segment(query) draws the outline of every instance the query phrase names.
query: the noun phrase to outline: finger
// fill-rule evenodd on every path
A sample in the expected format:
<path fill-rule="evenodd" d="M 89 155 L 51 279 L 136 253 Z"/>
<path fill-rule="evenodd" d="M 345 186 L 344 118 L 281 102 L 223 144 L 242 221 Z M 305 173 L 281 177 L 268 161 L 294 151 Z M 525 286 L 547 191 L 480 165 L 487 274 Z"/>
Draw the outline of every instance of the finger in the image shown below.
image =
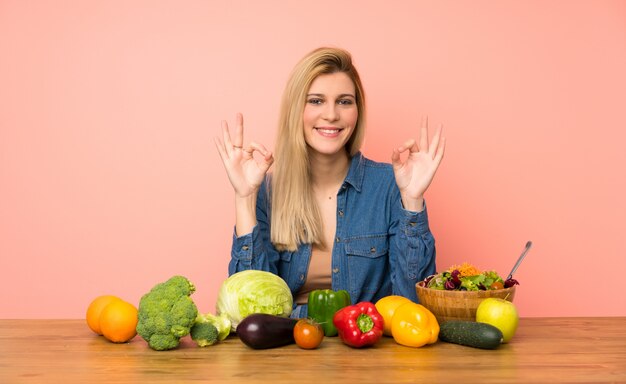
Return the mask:
<path fill-rule="evenodd" d="M 422 121 L 420 132 L 420 136 L 419 147 L 422 151 L 426 151 L 428 152 L 428 117 L 426 117 L 425 121 Z"/>
<path fill-rule="evenodd" d="M 264 158 L 266 162 L 267 163 L 271 165 L 272 164 L 274 160 L 272 152 L 270 152 L 268 151 L 264 157 Z"/>
<path fill-rule="evenodd" d="M 259 152 L 263 157 L 264 162 L 268 165 L 268 169 L 273 162 L 273 155 L 266 147 L 259 143 L 253 142 L 251 142 L 249 146 L 245 150 L 252 154 L 255 151 Z"/>
<path fill-rule="evenodd" d="M 243 146 L 243 116 L 241 113 L 237 113 L 236 118 L 236 123 L 235 134 L 233 140 L 233 145 L 236 147 L 242 148 Z"/>
<path fill-rule="evenodd" d="M 222 128 L 223 140 L 224 146 L 229 157 L 230 156 L 231 156 L 233 148 L 233 145 L 231 140 L 229 131 L 228 127 L 228 123 L 224 120 L 222 122 Z"/>
<path fill-rule="evenodd" d="M 246 151 L 251 151 L 249 152 L 255 151 L 259 152 L 261 154 L 265 157 L 269 151 L 267 150 L 265 146 L 259 143 L 255 142 L 250 142 L 250 144 L 246 147 Z"/>
<path fill-rule="evenodd" d="M 392 158 L 391 156 L 392 165 L 394 170 L 401 168 L 402 164 L 400 160 L 401 160 L 400 155 L 400 151 L 396 148 L 394 148 L 392 152 Z"/>
<path fill-rule="evenodd" d="M 438 148 L 436 153 L 434 159 L 437 165 L 438 167 L 440 163 L 444 156 L 446 139 L 443 137 L 441 138 L 441 143 Z"/>
<path fill-rule="evenodd" d="M 223 162 L 226 160 L 227 156 L 223 143 L 218 139 L 220 138 L 215 137 L 214 140 L 219 155 Z"/>
<path fill-rule="evenodd" d="M 266 156 L 264 158 L 265 162 L 265 166 L 263 168 L 264 171 L 267 171 L 272 164 L 273 164 L 274 160 L 273 156 L 271 152 L 268 152 Z"/>
<path fill-rule="evenodd" d="M 435 133 L 435 134 L 429 146 L 429 150 L 428 152 L 432 158 L 436 157 L 436 153 L 439 148 L 439 144 L 443 127 L 442 123 Z"/>
<path fill-rule="evenodd" d="M 406 141 L 399 147 L 396 149 L 401 153 L 402 153 L 408 149 L 411 151 L 409 152 L 415 152 L 419 151 L 419 149 L 415 140 L 416 139 L 410 139 Z"/>
<path fill-rule="evenodd" d="M 248 147 L 245 148 L 245 150 L 251 157 L 255 151 L 259 153 L 263 156 L 263 163 L 259 165 L 265 172 L 270 167 L 274 160 L 271 152 L 266 149 L 266 147 L 259 143 L 251 142 Z"/>

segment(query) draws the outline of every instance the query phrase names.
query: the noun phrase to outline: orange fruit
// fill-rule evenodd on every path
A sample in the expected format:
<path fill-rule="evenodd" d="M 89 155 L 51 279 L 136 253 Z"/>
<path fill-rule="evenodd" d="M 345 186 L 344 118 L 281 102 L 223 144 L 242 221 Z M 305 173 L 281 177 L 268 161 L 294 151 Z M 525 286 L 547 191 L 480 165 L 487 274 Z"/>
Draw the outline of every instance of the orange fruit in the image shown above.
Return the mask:
<path fill-rule="evenodd" d="M 102 335 L 111 342 L 120 343 L 126 342 L 133 338 L 136 334 L 136 327 L 138 322 L 137 309 L 134 305 L 122 300 L 116 300 L 108 304 L 102 311 L 99 319 Z"/>
<path fill-rule="evenodd" d="M 102 335 L 99 319 L 102 311 L 106 306 L 112 302 L 117 300 L 121 300 L 120 298 L 112 295 L 104 295 L 96 298 L 92 301 L 88 307 L 86 314 L 86 320 L 87 324 L 92 331 L 100 335 Z"/>
<path fill-rule="evenodd" d="M 391 295 L 382 298 L 376 302 L 375 306 L 378 311 L 382 316 L 384 321 L 384 327 L 383 334 L 387 336 L 391 336 L 392 335 L 391 331 L 392 319 L 396 309 L 401 305 L 412 301 L 406 297 L 395 295 Z"/>

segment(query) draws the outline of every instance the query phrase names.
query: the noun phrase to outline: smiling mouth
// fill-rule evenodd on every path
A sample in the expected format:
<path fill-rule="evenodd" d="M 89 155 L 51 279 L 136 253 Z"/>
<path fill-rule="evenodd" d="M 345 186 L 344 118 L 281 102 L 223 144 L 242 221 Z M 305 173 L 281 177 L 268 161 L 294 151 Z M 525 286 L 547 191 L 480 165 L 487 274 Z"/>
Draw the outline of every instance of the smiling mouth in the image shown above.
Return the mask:
<path fill-rule="evenodd" d="M 322 136 L 331 137 L 337 136 L 342 130 L 341 128 L 318 127 L 317 127 L 314 129 L 319 132 Z"/>

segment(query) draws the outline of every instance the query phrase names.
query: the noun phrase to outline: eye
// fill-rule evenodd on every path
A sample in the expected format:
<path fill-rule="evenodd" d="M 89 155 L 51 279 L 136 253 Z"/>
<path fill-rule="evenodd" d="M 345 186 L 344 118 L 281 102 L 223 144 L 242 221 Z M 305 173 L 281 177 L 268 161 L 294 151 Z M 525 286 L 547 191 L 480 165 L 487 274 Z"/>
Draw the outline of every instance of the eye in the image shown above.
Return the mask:
<path fill-rule="evenodd" d="M 351 105 L 353 104 L 353 100 L 349 99 L 341 99 L 336 102 L 340 105 Z"/>
<path fill-rule="evenodd" d="M 323 103 L 323 100 L 320 98 L 311 98 L 307 100 L 307 103 L 315 105 L 319 105 Z"/>

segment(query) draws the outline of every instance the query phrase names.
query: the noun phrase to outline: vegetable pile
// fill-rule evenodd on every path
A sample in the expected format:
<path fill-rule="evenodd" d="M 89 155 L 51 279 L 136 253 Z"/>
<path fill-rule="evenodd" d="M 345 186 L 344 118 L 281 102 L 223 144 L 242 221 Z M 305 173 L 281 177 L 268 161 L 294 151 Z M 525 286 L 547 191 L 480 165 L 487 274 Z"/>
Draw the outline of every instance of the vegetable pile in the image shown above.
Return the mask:
<path fill-rule="evenodd" d="M 269 326 L 288 323 L 289 343 L 293 343 L 293 330 L 296 320 L 288 319 L 292 310 L 293 298 L 287 284 L 279 277 L 269 272 L 250 270 L 234 274 L 224 281 L 219 291 L 217 305 L 217 315 L 199 313 L 198 308 L 190 296 L 195 292 L 195 287 L 185 276 L 174 276 L 166 281 L 156 285 L 141 298 L 138 310 L 136 331 L 148 344 L 154 350 L 162 351 L 178 348 L 181 338 L 190 335 L 192 340 L 200 347 L 207 347 L 225 339 L 234 330 L 240 330 L 244 339 L 246 331 L 255 347 L 270 348 L 274 342 L 284 342 L 284 338 L 277 337 L 263 329 L 253 329 L 263 322 L 254 322 L 256 315 L 265 314 L 270 317 Z M 245 331 L 239 325 L 248 317 L 249 330 Z"/>
<path fill-rule="evenodd" d="M 326 337 L 338 336 L 343 343 L 355 349 L 374 345 L 384 336 L 392 336 L 397 344 L 412 347 L 420 347 L 435 343 L 439 340 L 479 348 L 492 349 L 509 340 L 517 329 L 518 315 L 511 301 L 492 298 L 483 300 L 477 311 L 476 322 L 447 322 L 440 325 L 435 316 L 428 308 L 401 296 L 385 296 L 375 303 L 362 301 L 352 306 L 348 291 L 318 290 L 311 291 L 308 298 L 308 319 L 290 318 L 294 302 L 290 289 L 282 278 L 272 273 L 256 270 L 248 270 L 231 275 L 222 283 L 217 300 L 217 315 L 200 313 L 191 297 L 196 287 L 185 276 L 175 276 L 156 285 L 141 298 L 138 309 L 132 320 L 137 319 L 136 330 L 152 349 L 160 351 L 178 348 L 181 338 L 188 336 L 200 347 L 211 346 L 227 338 L 233 330 L 245 345 L 254 349 L 267 349 L 296 343 L 302 349 L 316 349 Z M 423 284 L 431 289 L 471 291 L 502 289 L 518 284 L 514 279 L 503 280 L 495 271 L 481 271 L 472 265 L 464 263 L 427 278 Z M 87 315 L 88 325 L 96 332 L 96 305 L 92 302 Z M 117 299 L 104 297 L 97 300 L 110 300 Z"/>
<path fill-rule="evenodd" d="M 442 290 L 463 290 L 467 291 L 490 290 L 508 288 L 519 283 L 514 279 L 509 279 L 505 281 L 500 277 L 496 271 L 486 271 L 482 272 L 471 264 L 464 263 L 460 266 L 451 266 L 448 270 L 438 274 L 429 276 L 425 279 L 424 284 L 427 288 Z"/>

